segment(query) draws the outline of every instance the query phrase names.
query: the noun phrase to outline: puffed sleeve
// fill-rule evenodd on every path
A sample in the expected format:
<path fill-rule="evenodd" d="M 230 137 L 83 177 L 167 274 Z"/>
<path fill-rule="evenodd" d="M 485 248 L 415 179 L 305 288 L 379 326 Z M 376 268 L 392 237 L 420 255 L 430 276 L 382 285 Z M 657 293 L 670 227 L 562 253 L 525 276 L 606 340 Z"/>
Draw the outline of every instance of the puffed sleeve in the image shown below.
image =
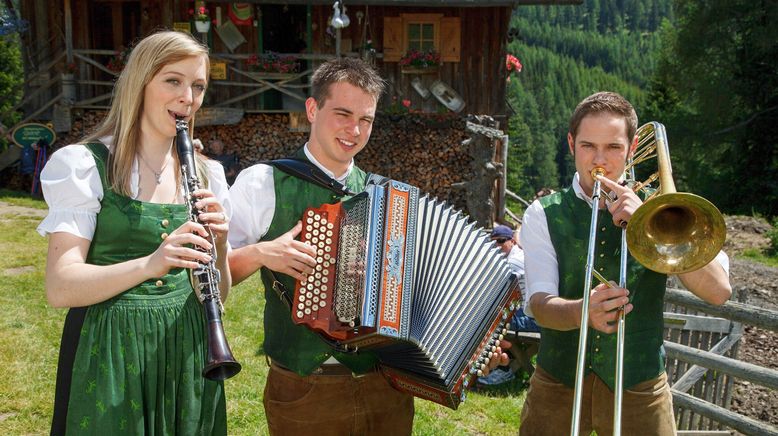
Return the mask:
<path fill-rule="evenodd" d="M 225 214 L 228 219 L 232 217 L 232 204 L 230 200 L 229 190 L 229 186 L 226 180 L 223 166 L 217 161 L 208 159 L 205 160 L 208 171 L 208 188 L 213 193 L 225 210 Z"/>
<path fill-rule="evenodd" d="M 49 208 L 48 214 L 37 228 L 38 233 L 44 236 L 51 233 L 60 232 L 66 232 L 91 241 L 96 227 L 96 215 L 100 211 L 103 191 L 99 173 L 93 155 L 84 145 L 77 144 L 64 147 L 54 153 L 41 172 L 40 178 L 43 194 Z"/>

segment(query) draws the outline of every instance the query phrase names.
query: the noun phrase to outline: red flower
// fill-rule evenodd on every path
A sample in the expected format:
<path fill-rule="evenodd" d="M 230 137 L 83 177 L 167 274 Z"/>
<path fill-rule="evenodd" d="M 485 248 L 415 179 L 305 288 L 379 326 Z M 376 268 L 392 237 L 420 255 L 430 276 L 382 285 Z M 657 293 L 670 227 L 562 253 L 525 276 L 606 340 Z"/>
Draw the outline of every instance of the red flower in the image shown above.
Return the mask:
<path fill-rule="evenodd" d="M 402 101 L 402 105 L 407 108 L 410 108 L 411 104 L 411 101 L 408 99 L 403 99 Z"/>
<path fill-rule="evenodd" d="M 515 70 L 517 72 L 521 72 L 523 67 L 521 63 L 518 58 L 510 54 L 506 54 L 506 68 L 509 73 L 511 70 Z"/>

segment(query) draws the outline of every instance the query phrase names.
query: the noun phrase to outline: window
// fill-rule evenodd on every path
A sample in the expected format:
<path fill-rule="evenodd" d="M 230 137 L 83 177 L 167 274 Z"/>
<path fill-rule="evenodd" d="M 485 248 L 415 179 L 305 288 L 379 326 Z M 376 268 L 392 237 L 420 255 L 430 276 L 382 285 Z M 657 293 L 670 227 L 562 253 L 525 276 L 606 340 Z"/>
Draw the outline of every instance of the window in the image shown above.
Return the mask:
<path fill-rule="evenodd" d="M 425 52 L 429 50 L 437 50 L 435 38 L 435 24 L 431 23 L 408 23 L 406 27 L 407 42 L 406 47 L 406 52 L 409 50 L 414 49 L 421 52 Z"/>
<path fill-rule="evenodd" d="M 408 50 L 413 49 L 423 52 L 434 50 L 440 53 L 443 62 L 460 62 L 460 17 L 445 17 L 441 14 L 402 14 L 398 17 L 384 17 L 383 49 L 384 62 L 397 62 Z"/>

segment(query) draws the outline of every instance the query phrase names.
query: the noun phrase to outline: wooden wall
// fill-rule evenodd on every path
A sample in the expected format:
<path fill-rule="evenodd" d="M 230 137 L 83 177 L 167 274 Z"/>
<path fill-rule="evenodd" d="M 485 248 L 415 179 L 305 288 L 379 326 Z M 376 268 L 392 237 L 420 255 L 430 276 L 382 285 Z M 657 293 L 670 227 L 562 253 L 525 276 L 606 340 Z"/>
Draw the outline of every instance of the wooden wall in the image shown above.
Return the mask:
<path fill-rule="evenodd" d="M 342 30 L 342 40 L 351 42 L 352 51 L 357 51 L 365 38 L 372 39 L 374 47 L 380 55 L 383 49 L 384 17 L 397 17 L 404 13 L 436 13 L 460 18 L 460 62 L 444 62 L 438 73 L 419 75 L 425 87 L 435 80 L 441 80 L 460 94 L 466 104 L 462 114 L 486 114 L 501 119 L 505 112 L 505 70 L 506 38 L 511 12 L 511 7 L 424 7 L 366 6 L 347 4 L 351 25 Z M 72 11 L 73 45 L 75 49 L 119 49 L 159 28 L 170 28 L 174 22 L 187 22 L 194 2 L 190 0 L 68 0 Z M 31 24 L 31 31 L 27 38 L 27 54 L 34 54 L 36 59 L 44 59 L 64 49 L 64 9 L 66 0 L 21 0 L 21 11 Z M 397 62 L 385 62 L 379 57 L 375 63 L 389 84 L 388 94 L 380 104 L 385 110 L 396 96 L 397 100 L 410 99 L 412 109 L 428 112 L 443 112 L 445 108 L 432 97 L 424 100 L 410 85 L 416 74 L 403 74 Z M 311 29 L 309 53 L 335 55 L 335 41 L 326 32 L 328 18 L 333 10 L 330 5 L 290 6 L 310 11 Z M 236 49 L 236 53 L 259 53 L 261 27 L 237 26 L 247 41 Z M 212 104 L 246 92 L 246 88 L 229 88 L 210 94 L 208 103 Z M 79 79 L 108 80 L 113 78 L 80 63 Z M 230 53 L 212 29 L 207 38 L 213 53 Z M 81 86 L 79 98 L 99 95 L 107 90 Z M 227 20 L 228 2 L 206 2 L 213 16 L 215 5 L 222 8 L 222 20 Z M 258 97 L 236 105 L 249 110 L 258 106 Z M 273 6 L 253 4 L 255 12 Z M 366 14 L 361 26 L 357 18 L 357 11 Z M 227 80 L 244 80 L 230 73 Z M 243 66 L 242 61 L 228 60 L 236 65 Z M 105 64 L 109 57 L 103 57 L 98 61 Z M 41 64 L 37 61 L 28 64 L 34 66 Z M 369 27 L 364 26 L 365 20 L 369 20 Z"/>

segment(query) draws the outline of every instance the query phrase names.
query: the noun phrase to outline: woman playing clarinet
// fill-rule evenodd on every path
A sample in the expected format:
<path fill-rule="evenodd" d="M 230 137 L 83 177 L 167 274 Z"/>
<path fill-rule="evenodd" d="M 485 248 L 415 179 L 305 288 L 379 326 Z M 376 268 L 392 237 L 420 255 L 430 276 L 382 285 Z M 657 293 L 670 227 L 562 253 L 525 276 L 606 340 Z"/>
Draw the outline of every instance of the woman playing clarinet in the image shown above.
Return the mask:
<path fill-rule="evenodd" d="M 222 300 L 226 297 L 231 281 L 227 263 L 229 206 L 227 186 L 220 164 L 205 160 L 197 164 L 203 188 L 194 192 L 200 223 L 191 221 L 174 141 L 177 117 L 187 121 L 191 130 L 195 112 L 200 108 L 208 82 L 209 62 L 207 48 L 185 33 L 165 31 L 148 36 L 136 45 L 115 85 L 112 104 L 106 118 L 92 135 L 55 153 L 41 175 L 44 194 L 50 211 L 37 230 L 49 238 L 46 277 L 46 295 L 51 306 L 70 308 L 65 323 L 59 358 L 52 434 L 141 434 L 226 435 L 225 400 L 222 383 L 202 377 L 206 357 L 204 312 L 190 281 L 189 271 L 214 260 L 221 277 L 218 286 Z"/>

